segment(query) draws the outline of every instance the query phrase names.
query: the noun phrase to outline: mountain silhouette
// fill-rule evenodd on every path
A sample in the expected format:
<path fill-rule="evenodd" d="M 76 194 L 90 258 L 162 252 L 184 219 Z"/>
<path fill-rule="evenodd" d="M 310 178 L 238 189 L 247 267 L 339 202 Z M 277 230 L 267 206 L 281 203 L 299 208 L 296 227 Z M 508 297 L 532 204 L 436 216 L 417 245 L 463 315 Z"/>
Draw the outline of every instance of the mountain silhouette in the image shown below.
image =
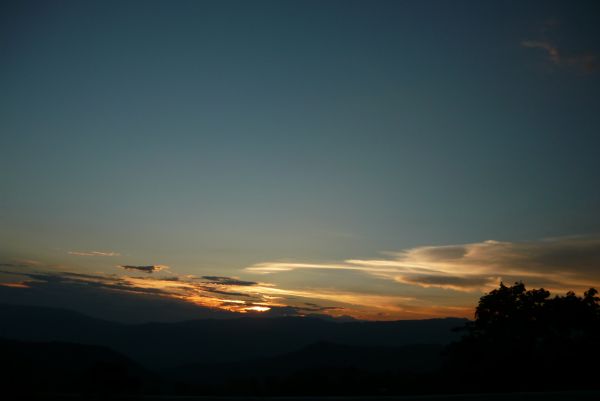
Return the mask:
<path fill-rule="evenodd" d="M 262 318 L 208 319 L 169 323 L 123 324 L 92 318 L 79 313 L 61 309 L 0 304 L 0 337 L 29 341 L 57 341 L 104 346 L 111 348 L 150 368 L 163 369 L 187 364 L 210 363 L 224 363 L 270 357 L 295 351 L 318 342 L 327 342 L 352 346 L 368 346 L 397 347 L 416 344 L 448 344 L 460 335 L 452 330 L 465 324 L 466 319 L 451 318 L 423 320 L 380 322 L 335 322 L 314 318 L 287 317 L 277 318 Z"/>
<path fill-rule="evenodd" d="M 443 345 L 416 345 L 399 347 L 359 346 L 342 345 L 325 342 L 318 342 L 296 351 L 272 357 L 251 359 L 239 362 L 185 365 L 163 373 L 180 389 L 185 388 L 191 393 L 240 395 L 304 395 L 317 394 L 334 395 L 387 394 L 395 385 L 405 391 L 409 388 L 415 389 L 421 386 L 422 378 L 435 372 L 441 365 Z"/>
<path fill-rule="evenodd" d="M 50 393 L 137 393 L 147 386 L 147 381 L 151 374 L 125 356 L 106 347 L 57 342 L 28 342 L 0 339 L 0 355 L 2 355 L 2 365 L 0 369 L 0 384 L 5 394 Z"/>
<path fill-rule="evenodd" d="M 198 381 L 213 382 L 225 378 L 251 376 L 260 377 L 272 375 L 286 375 L 308 369 L 336 369 L 349 368 L 360 369 L 368 371 L 427 372 L 437 370 L 441 365 L 441 353 L 445 346 L 440 345 L 409 345 L 400 347 L 354 346 L 336 344 L 327 342 L 317 342 L 295 351 L 267 358 L 258 358 L 237 362 L 205 364 L 194 364 L 184 365 L 170 371 L 171 376 L 181 379 Z"/>

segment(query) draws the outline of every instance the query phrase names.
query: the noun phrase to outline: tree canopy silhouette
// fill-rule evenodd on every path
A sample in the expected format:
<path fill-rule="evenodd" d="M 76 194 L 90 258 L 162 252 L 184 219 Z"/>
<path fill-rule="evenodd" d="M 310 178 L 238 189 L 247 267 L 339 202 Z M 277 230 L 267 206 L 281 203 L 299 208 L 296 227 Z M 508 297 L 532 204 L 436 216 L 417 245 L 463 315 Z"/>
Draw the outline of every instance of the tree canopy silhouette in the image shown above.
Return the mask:
<path fill-rule="evenodd" d="M 462 340 L 448 348 L 446 370 L 454 382 L 469 383 L 473 389 L 487 391 L 495 389 L 518 390 L 584 388 L 598 388 L 594 370 L 600 356 L 600 298 L 597 290 L 590 288 L 581 298 L 572 291 L 563 296 L 551 297 L 550 292 L 544 289 L 527 290 L 524 284 L 520 282 L 509 287 L 501 283 L 499 287 L 481 298 L 475 312 L 475 320 L 467 324 Z"/>

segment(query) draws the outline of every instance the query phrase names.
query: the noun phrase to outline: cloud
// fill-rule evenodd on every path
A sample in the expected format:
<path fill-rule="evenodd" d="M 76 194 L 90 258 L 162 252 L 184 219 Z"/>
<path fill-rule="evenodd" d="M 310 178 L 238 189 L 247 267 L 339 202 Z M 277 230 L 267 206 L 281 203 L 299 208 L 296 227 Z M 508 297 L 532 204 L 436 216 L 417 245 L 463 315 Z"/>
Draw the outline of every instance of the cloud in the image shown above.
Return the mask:
<path fill-rule="evenodd" d="M 245 281 L 234 278 L 221 276 L 202 276 L 202 279 L 208 280 L 204 282 L 208 284 L 224 285 L 247 286 L 253 286 L 258 284 L 257 282 L 249 281 Z"/>
<path fill-rule="evenodd" d="M 42 264 L 41 262 L 33 260 L 25 259 L 21 259 L 23 260 L 14 260 L 10 262 L 0 262 L 0 267 L 17 268 L 28 268 L 32 267 L 41 266 Z"/>
<path fill-rule="evenodd" d="M 545 51 L 549 60 L 553 65 L 570 67 L 588 73 L 600 70 L 600 64 L 598 55 L 590 51 L 582 53 L 569 53 L 563 56 L 564 51 L 559 51 L 558 47 L 548 41 L 525 40 L 521 42 L 521 47 L 536 49 L 541 49 Z"/>
<path fill-rule="evenodd" d="M 443 316 L 449 309 L 439 309 L 428 304 L 423 304 L 413 297 L 395 294 L 389 295 L 362 293 L 331 288 L 320 288 L 300 289 L 280 288 L 270 283 L 262 283 L 221 276 L 206 276 L 202 278 L 183 275 L 162 277 L 158 275 L 140 277 L 114 274 L 84 273 L 52 269 L 29 271 L 19 268 L 8 268 L 0 272 L 0 282 L 20 283 L 19 287 L 11 285 L 11 291 L 33 291 L 37 294 L 53 291 L 44 301 L 49 305 L 56 305 L 54 292 L 102 294 L 109 297 L 111 293 L 132 296 L 126 299 L 133 300 L 135 295 L 145 300 L 155 299 L 157 303 L 160 298 L 182 301 L 200 308 L 199 312 L 208 310 L 230 312 L 255 315 L 268 312 L 268 316 L 305 316 L 316 313 L 325 313 L 333 317 L 348 315 L 361 319 L 376 319 L 421 318 Z M 453 315 L 471 316 L 472 312 L 469 307 L 462 310 L 451 310 Z M 78 308 L 79 299 L 73 299 L 73 307 Z M 3 275 L 10 277 L 2 280 Z M 320 305 L 325 301 L 329 305 Z"/>
<path fill-rule="evenodd" d="M 495 287 L 500 280 L 496 277 L 462 277 L 442 275 L 400 275 L 393 278 L 398 282 L 411 285 L 416 285 L 425 288 L 436 288 L 449 289 L 457 291 L 476 291 L 482 288 Z"/>
<path fill-rule="evenodd" d="M 167 269 L 169 269 L 169 266 L 163 265 L 144 265 L 140 266 L 136 265 L 119 265 L 117 266 L 126 270 L 136 270 L 148 273 L 151 273 Z"/>
<path fill-rule="evenodd" d="M 180 275 L 161 265 L 136 266 L 123 264 L 122 269 L 154 274 L 111 274 L 70 271 L 65 267 L 10 261 L 0 264 L 4 267 L 0 274 L 1 290 L 13 293 L 46 293 L 44 289 L 63 290 L 72 293 L 118 294 L 134 299 L 172 300 L 198 307 L 200 311 L 221 311 L 255 315 L 268 312 L 269 316 L 293 315 L 306 316 L 315 313 L 325 313 L 333 317 L 346 315 L 361 319 L 389 320 L 403 318 L 422 318 L 452 316 L 472 317 L 473 308 L 481 294 L 495 288 L 501 280 L 511 282 L 522 280 L 529 286 L 544 287 L 554 292 L 570 290 L 581 291 L 600 284 L 600 237 L 564 237 L 537 241 L 515 242 L 489 241 L 439 246 L 422 246 L 384 254 L 380 257 L 326 262 L 265 262 L 246 267 L 245 273 L 271 274 L 273 280 L 294 271 L 319 270 L 319 281 L 304 287 L 292 284 L 291 277 L 285 278 L 289 285 L 281 287 L 271 282 L 245 280 L 237 277 L 210 275 L 200 276 Z M 358 276 L 370 276 L 370 281 L 359 281 L 357 285 L 343 284 L 332 275 L 349 271 Z M 45 299 L 51 305 L 55 296 L 54 292 Z"/>
<path fill-rule="evenodd" d="M 217 289 L 218 288 L 206 287 L 201 287 L 202 290 L 208 292 L 215 294 L 228 295 L 228 296 L 245 297 L 249 297 L 250 295 L 246 293 L 229 291 Z"/>
<path fill-rule="evenodd" d="M 34 285 L 59 284 L 64 285 L 122 292 L 133 294 L 150 295 L 178 299 L 191 302 L 199 306 L 214 308 L 219 308 L 224 301 L 215 295 L 224 295 L 249 297 L 248 294 L 224 291 L 192 282 L 177 280 L 173 280 L 173 277 L 157 278 L 134 277 L 100 274 L 87 274 L 64 271 L 46 271 L 28 272 L 0 271 L 0 273 L 15 276 L 25 277 L 30 280 L 21 281 L 22 287 Z M 231 311 L 236 308 L 220 308 Z M 250 301 L 239 301 L 245 304 Z M 262 298 L 256 298 L 260 302 Z"/>
<path fill-rule="evenodd" d="M 246 267 L 245 273 L 271 274 L 273 280 L 296 271 L 319 270 L 319 281 L 304 286 L 294 285 L 290 277 L 286 277 L 287 286 L 281 287 L 270 282 L 246 280 L 236 277 L 211 275 L 200 276 L 180 275 L 169 270 L 166 275 L 162 265 L 138 266 L 124 265 L 123 269 L 155 274 L 137 275 L 73 272 L 51 267 L 25 266 L 17 262 L 5 263 L 0 281 L 23 284 L 10 290 L 24 292 L 47 286 L 57 286 L 123 293 L 146 297 L 170 298 L 213 310 L 255 314 L 262 312 L 307 315 L 314 313 L 325 313 L 331 316 L 347 315 L 362 319 L 377 319 L 420 318 L 450 316 L 472 316 L 473 308 L 481 294 L 495 288 L 501 280 L 507 282 L 524 281 L 528 286 L 543 287 L 554 292 L 573 290 L 581 292 L 592 286 L 600 286 L 600 237 L 581 236 L 519 242 L 492 241 L 438 246 L 423 246 L 387 253 L 380 257 L 326 262 L 265 262 Z M 349 271 L 361 278 L 371 277 L 357 285 L 343 284 L 332 275 Z"/>
<path fill-rule="evenodd" d="M 42 272 L 27 272 L 23 271 L 19 272 L 4 271 L 0 271 L 0 273 L 15 275 L 27 278 L 31 280 L 22 282 L 26 286 L 36 285 L 42 283 L 55 283 L 85 286 L 87 288 L 98 288 L 128 292 L 132 293 L 151 294 L 163 294 L 168 295 L 168 292 L 156 287 L 150 286 L 138 286 L 125 277 L 96 274 L 86 274 L 62 271 L 54 272 L 50 271 Z"/>
<path fill-rule="evenodd" d="M 546 51 L 550 61 L 556 64 L 560 64 L 561 58 L 558 48 L 548 42 L 542 41 L 527 40 L 521 42 L 521 46 L 528 48 L 537 48 L 542 49 Z"/>
<path fill-rule="evenodd" d="M 68 254 L 76 256 L 104 256 L 109 257 L 116 256 L 120 256 L 120 253 L 114 252 L 89 251 L 69 251 Z"/>
<path fill-rule="evenodd" d="M 177 299 L 199 307 L 230 312 L 245 313 L 256 313 L 265 312 L 277 307 L 283 307 L 288 305 L 275 299 L 278 297 L 269 296 L 254 288 L 259 283 L 241 280 L 235 278 L 220 276 L 205 276 L 206 281 L 199 281 L 195 276 L 136 277 L 111 274 L 94 273 L 90 274 L 66 271 L 45 270 L 29 271 L 19 268 L 22 266 L 6 263 L 6 270 L 0 270 L 0 275 L 6 275 L 11 277 L 1 286 L 15 288 L 74 288 L 98 291 L 125 293 L 139 296 Z M 146 266 L 142 266 L 142 271 L 146 271 Z M 266 288 L 270 288 L 268 284 L 264 284 Z M 135 266 L 136 270 L 141 266 Z"/>
<path fill-rule="evenodd" d="M 246 268 L 247 272 L 262 273 L 281 273 L 304 269 L 341 270 L 358 271 L 381 278 L 412 286 L 470 292 L 490 290 L 502 280 L 509 282 L 515 281 L 534 282 L 538 285 L 557 290 L 573 289 L 579 290 L 600 284 L 600 237 L 565 237 L 538 241 L 520 242 L 507 242 L 493 241 L 445 246 L 426 246 L 409 249 L 391 254 L 390 258 L 368 259 L 350 259 L 342 262 L 326 263 L 304 263 L 272 262 L 260 263 Z"/>
<path fill-rule="evenodd" d="M 0 282 L 0 286 L 14 288 L 30 288 L 30 287 L 27 283 L 23 282 Z"/>
<path fill-rule="evenodd" d="M 168 277 L 161 277 L 160 279 L 164 281 L 180 281 L 180 278 L 177 276 L 170 276 Z"/>
<path fill-rule="evenodd" d="M 154 293 L 127 291 L 113 288 L 98 284 L 90 284 L 68 280 L 51 280 L 49 281 L 28 281 L 25 287 L 0 285 L 0 302 L 9 304 L 32 305 L 61 308 L 74 310 L 103 319 L 128 323 L 161 322 L 169 322 L 208 318 L 232 318 L 239 315 L 222 309 L 206 308 L 177 298 Z"/>
<path fill-rule="evenodd" d="M 21 267 L 29 267 L 28 265 L 16 263 L 2 262 L 4 263 L 0 263 L 0 267 L 16 268 Z"/>
<path fill-rule="evenodd" d="M 598 56 L 596 54 L 588 53 L 574 56 L 567 59 L 568 64 L 575 67 L 588 73 L 594 72 L 600 70 L 600 64 Z"/>
<path fill-rule="evenodd" d="M 332 316 L 317 312 L 340 311 L 345 308 L 335 307 L 318 307 L 312 308 L 293 306 L 284 306 L 282 307 L 272 307 L 269 311 L 265 311 L 264 315 L 270 317 L 293 316 L 307 316 L 327 318 L 332 318 Z"/>

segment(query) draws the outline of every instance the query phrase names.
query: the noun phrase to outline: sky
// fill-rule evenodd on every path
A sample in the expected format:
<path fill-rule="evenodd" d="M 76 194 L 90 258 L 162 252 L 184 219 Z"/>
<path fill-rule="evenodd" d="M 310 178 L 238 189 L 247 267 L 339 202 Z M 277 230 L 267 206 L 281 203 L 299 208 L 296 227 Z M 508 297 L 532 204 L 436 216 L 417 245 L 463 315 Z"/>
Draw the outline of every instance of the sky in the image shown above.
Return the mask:
<path fill-rule="evenodd" d="M 5 1 L 0 7 L 0 301 L 68 307 L 123 321 L 247 315 L 326 315 L 382 320 L 459 316 L 471 317 L 478 298 L 504 280 L 562 292 L 600 286 L 600 99 L 600 4 L 595 1 L 179 1 Z"/>

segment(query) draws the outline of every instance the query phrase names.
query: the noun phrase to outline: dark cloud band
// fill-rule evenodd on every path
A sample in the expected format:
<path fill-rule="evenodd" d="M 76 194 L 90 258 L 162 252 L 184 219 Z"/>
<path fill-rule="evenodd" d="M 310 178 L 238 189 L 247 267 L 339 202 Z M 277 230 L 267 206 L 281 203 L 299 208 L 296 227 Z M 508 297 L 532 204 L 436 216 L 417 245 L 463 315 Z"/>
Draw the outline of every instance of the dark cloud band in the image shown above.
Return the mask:
<path fill-rule="evenodd" d="M 143 265 L 139 266 L 135 265 L 119 265 L 119 267 L 124 269 L 127 270 L 136 270 L 148 273 L 151 273 L 159 271 L 166 269 L 168 269 L 168 266 L 160 265 Z"/>

